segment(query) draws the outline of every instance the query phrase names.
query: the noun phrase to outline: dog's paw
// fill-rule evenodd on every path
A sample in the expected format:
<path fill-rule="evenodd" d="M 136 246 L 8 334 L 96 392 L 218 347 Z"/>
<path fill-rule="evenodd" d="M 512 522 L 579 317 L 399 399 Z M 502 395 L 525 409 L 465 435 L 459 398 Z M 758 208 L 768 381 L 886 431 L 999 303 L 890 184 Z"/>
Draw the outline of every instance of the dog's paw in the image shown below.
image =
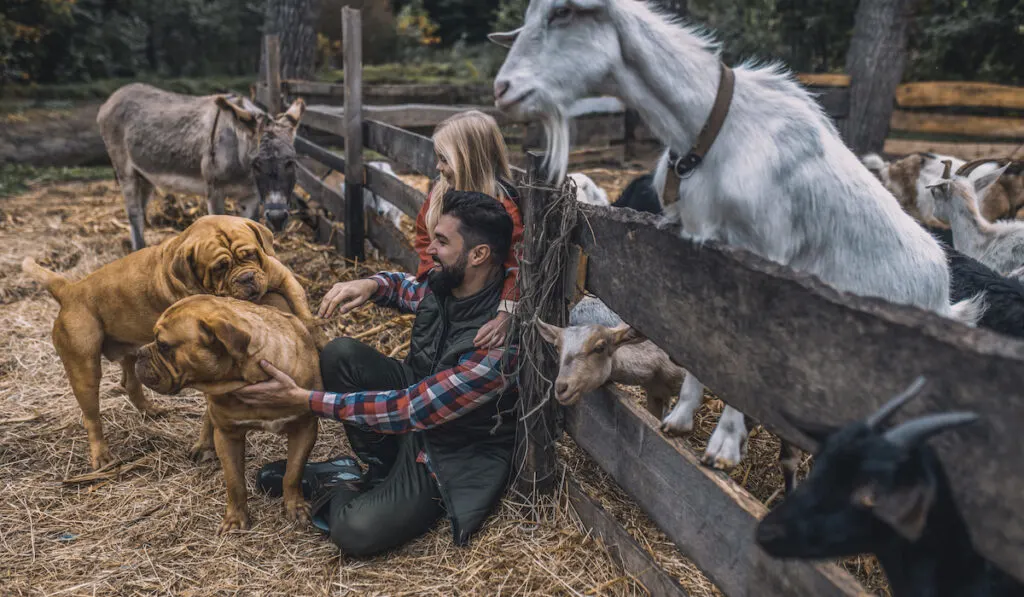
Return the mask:
<path fill-rule="evenodd" d="M 303 523 L 309 520 L 311 515 L 311 510 L 309 504 L 302 498 L 294 502 L 288 502 L 284 503 L 285 517 L 289 522 Z"/>
<path fill-rule="evenodd" d="M 107 445 L 103 444 L 101 447 L 91 450 L 91 456 L 90 460 L 93 470 L 99 470 L 111 464 L 114 460 Z"/>
<path fill-rule="evenodd" d="M 250 521 L 247 513 L 239 511 L 228 511 L 225 515 L 217 531 L 217 536 L 235 530 L 246 530 L 250 528 Z"/>
<path fill-rule="evenodd" d="M 169 409 L 157 406 L 148 402 L 139 406 L 138 409 L 144 417 L 155 418 L 159 418 L 165 416 L 170 412 Z"/>
<path fill-rule="evenodd" d="M 216 451 L 213 446 L 200 442 L 196 442 L 189 451 L 189 456 L 192 461 L 198 464 L 217 459 Z"/>
<path fill-rule="evenodd" d="M 659 428 L 662 433 L 669 436 L 684 436 L 691 433 L 694 425 L 692 415 L 688 418 L 680 417 L 672 417 L 673 413 L 669 413 L 663 420 Z"/>

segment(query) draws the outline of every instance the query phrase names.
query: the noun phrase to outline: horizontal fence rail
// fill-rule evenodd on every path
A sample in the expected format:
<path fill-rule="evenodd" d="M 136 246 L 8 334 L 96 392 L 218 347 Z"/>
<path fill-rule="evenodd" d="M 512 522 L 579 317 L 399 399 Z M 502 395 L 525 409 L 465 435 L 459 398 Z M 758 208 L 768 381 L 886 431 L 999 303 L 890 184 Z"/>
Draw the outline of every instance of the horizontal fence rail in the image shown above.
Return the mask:
<path fill-rule="evenodd" d="M 659 422 L 620 391 L 605 387 L 587 395 L 575 407 L 566 409 L 566 429 L 581 448 L 631 494 L 674 544 L 706 574 L 722 592 L 731 597 L 789 596 L 841 597 L 866 594 L 854 579 L 837 565 L 773 560 L 754 543 L 754 529 L 768 509 L 729 479 L 702 465 L 681 440 L 668 438 L 658 431 Z"/>
<path fill-rule="evenodd" d="M 835 291 L 818 280 L 737 249 L 710 242 L 700 247 L 667 230 L 653 228 L 654 216 L 612 208 L 582 206 L 586 221 L 576 230 L 576 240 L 588 256 L 587 287 L 623 318 L 694 374 L 727 403 L 756 418 L 774 432 L 806 450 L 815 448 L 778 415 L 782 407 L 809 419 L 837 425 L 864 417 L 904 388 L 920 373 L 930 381 L 926 394 L 906 407 L 898 418 L 956 409 L 975 410 L 983 422 L 930 440 L 942 457 L 978 550 L 1006 570 L 1024 581 L 1024 461 L 1021 457 L 1020 429 L 1024 428 L 1024 342 L 982 329 L 973 329 L 918 309 Z"/>

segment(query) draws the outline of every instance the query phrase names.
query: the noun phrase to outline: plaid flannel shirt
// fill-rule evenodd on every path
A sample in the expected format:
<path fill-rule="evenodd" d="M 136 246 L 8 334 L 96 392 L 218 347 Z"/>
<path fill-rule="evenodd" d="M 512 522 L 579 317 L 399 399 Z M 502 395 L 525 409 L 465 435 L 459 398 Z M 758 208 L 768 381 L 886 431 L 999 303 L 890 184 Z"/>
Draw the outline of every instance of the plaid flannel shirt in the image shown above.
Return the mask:
<path fill-rule="evenodd" d="M 505 387 L 502 372 L 503 349 L 473 351 L 463 355 L 455 366 L 441 371 L 404 389 L 339 393 L 314 391 L 310 393 L 309 402 L 311 410 L 321 417 L 363 425 L 379 433 L 398 434 L 429 429 L 456 418 L 497 397 Z M 428 284 L 406 273 L 382 272 L 371 277 L 379 286 L 371 298 L 376 304 L 397 309 L 402 312 L 415 313 L 421 301 L 430 291 Z"/>

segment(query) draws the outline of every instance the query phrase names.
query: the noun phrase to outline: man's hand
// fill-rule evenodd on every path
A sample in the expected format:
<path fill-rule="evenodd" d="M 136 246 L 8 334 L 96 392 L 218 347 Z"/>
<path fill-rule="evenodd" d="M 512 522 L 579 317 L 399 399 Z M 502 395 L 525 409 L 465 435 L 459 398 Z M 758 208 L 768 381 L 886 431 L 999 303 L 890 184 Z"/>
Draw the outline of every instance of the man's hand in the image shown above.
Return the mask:
<path fill-rule="evenodd" d="M 269 380 L 245 386 L 231 393 L 244 403 L 256 407 L 289 408 L 294 410 L 297 415 L 309 410 L 308 396 L 309 390 L 300 388 L 290 376 L 281 371 L 265 360 L 260 360 L 260 366 L 270 376 Z"/>
<path fill-rule="evenodd" d="M 474 346 L 479 349 L 489 350 L 504 346 L 505 341 L 511 322 L 511 317 L 509 313 L 504 311 L 498 311 L 494 319 L 490 320 L 481 327 L 474 339 Z"/>
<path fill-rule="evenodd" d="M 330 317 L 337 308 L 338 315 L 343 315 L 355 308 L 364 304 L 377 289 L 377 282 L 370 279 L 363 279 L 353 281 L 336 283 L 327 293 L 322 300 L 317 315 L 322 318 Z"/>

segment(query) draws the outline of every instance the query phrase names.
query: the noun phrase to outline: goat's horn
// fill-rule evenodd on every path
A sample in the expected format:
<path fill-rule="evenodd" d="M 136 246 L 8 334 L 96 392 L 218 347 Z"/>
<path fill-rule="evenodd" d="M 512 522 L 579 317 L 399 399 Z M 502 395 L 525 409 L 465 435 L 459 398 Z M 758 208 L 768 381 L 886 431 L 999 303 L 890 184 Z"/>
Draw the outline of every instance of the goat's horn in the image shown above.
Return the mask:
<path fill-rule="evenodd" d="M 926 381 L 923 376 L 918 376 L 910 386 L 902 392 L 890 400 L 877 411 L 864 421 L 869 428 L 876 429 L 882 424 L 907 402 L 918 395 L 924 388 Z"/>
<path fill-rule="evenodd" d="M 943 179 L 951 179 L 951 164 L 952 166 L 951 160 L 943 160 L 942 163 L 944 164 Z"/>
<path fill-rule="evenodd" d="M 940 432 L 972 423 L 980 418 L 978 414 L 971 412 L 950 412 L 923 416 L 904 423 L 886 431 L 882 436 L 892 444 L 906 448 L 914 447 L 930 437 Z"/>

